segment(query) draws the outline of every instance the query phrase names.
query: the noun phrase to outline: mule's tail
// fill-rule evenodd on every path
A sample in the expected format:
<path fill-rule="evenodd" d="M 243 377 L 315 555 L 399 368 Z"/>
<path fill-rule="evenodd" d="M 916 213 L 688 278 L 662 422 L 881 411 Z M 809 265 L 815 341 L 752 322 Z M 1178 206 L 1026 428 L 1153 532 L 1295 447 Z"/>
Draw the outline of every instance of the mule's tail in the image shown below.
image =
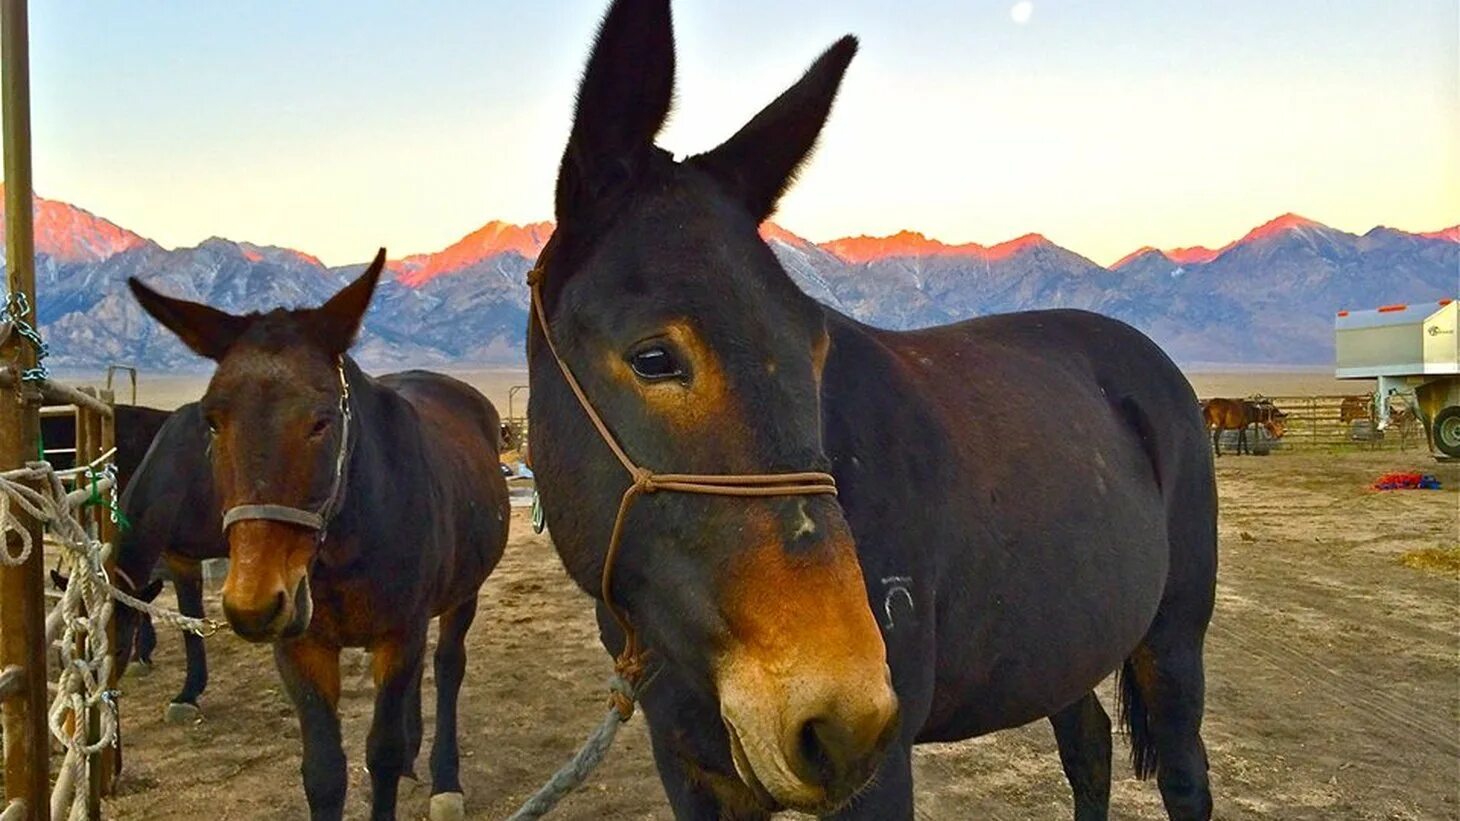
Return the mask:
<path fill-rule="evenodd" d="M 1136 674 L 1132 660 L 1128 658 L 1117 673 L 1116 680 L 1117 704 L 1117 719 L 1127 730 L 1131 753 L 1132 766 L 1137 778 L 1145 780 L 1155 773 L 1157 765 L 1157 752 L 1151 726 L 1151 717 L 1135 678 Z"/>

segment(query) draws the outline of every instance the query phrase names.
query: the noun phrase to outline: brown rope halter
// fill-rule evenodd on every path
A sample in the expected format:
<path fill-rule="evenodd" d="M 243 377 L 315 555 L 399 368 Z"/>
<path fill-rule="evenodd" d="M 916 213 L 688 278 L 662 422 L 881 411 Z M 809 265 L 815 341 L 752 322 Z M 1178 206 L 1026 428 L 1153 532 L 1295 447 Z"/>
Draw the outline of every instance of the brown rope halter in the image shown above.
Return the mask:
<path fill-rule="evenodd" d="M 632 482 L 622 495 L 606 552 L 601 580 L 601 598 L 625 636 L 625 645 L 615 660 L 615 670 L 635 691 L 644 671 L 644 651 L 626 614 L 615 602 L 612 595 L 613 568 L 621 543 L 628 514 L 638 496 L 660 492 L 670 492 L 733 497 L 762 497 L 837 494 L 835 477 L 825 472 L 802 472 L 775 474 L 703 474 L 657 473 L 635 463 L 619 443 L 596 410 L 566 362 L 559 354 L 549 329 L 541 294 L 542 266 L 540 262 L 527 275 L 534 315 L 549 349 L 565 380 L 601 438 L 628 473 Z M 633 697 L 615 690 L 610 699 L 622 719 L 626 720 L 634 713 Z"/>

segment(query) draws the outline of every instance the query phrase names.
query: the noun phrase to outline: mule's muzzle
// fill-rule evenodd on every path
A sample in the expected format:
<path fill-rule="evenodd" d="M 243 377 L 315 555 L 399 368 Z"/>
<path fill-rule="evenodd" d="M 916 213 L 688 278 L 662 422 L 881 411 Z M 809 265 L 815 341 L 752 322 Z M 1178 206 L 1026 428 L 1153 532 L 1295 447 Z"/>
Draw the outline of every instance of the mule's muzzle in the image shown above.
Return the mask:
<path fill-rule="evenodd" d="M 238 636 L 252 642 L 264 643 L 297 637 L 305 632 L 312 617 L 312 602 L 307 575 L 301 577 L 291 594 L 281 589 L 272 596 L 261 599 L 255 604 L 241 605 L 224 595 L 223 606 L 226 617 L 231 627 Z"/>
<path fill-rule="evenodd" d="M 767 810 L 790 809 L 818 815 L 833 814 L 853 799 L 874 777 L 891 743 L 898 737 L 900 725 L 898 700 L 888 679 L 833 680 L 813 676 L 792 681 L 779 710 L 770 702 L 775 696 L 761 688 L 759 697 L 727 681 L 721 713 L 729 736 L 732 758 L 741 777 Z"/>

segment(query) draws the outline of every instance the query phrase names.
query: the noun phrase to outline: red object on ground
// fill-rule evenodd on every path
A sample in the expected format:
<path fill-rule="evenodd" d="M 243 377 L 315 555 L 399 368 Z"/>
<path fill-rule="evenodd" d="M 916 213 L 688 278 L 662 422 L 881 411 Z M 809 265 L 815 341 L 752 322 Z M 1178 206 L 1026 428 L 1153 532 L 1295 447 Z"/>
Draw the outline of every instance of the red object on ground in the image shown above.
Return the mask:
<path fill-rule="evenodd" d="M 1402 490 L 1425 489 L 1439 489 L 1439 483 L 1434 477 L 1415 472 L 1390 472 L 1382 475 L 1372 483 L 1371 488 L 1375 490 Z"/>

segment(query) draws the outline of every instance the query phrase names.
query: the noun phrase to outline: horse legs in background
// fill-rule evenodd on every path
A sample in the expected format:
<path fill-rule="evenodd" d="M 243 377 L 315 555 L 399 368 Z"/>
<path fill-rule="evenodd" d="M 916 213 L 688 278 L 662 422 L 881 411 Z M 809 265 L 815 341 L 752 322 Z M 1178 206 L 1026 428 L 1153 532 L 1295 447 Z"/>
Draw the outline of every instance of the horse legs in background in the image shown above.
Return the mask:
<path fill-rule="evenodd" d="M 143 613 L 139 615 L 136 643 L 134 649 L 133 661 L 151 667 L 152 663 L 152 656 L 157 644 L 156 630 L 150 615 Z"/>
<path fill-rule="evenodd" d="M 186 676 L 181 690 L 167 707 L 166 716 L 167 723 L 186 723 L 197 720 L 201 715 L 198 700 L 207 686 L 208 676 L 206 653 L 203 638 L 190 632 L 183 632 L 186 663 Z M 179 610 L 183 615 L 198 618 L 204 617 L 201 563 L 167 556 L 168 566 L 172 574 Z"/>
<path fill-rule="evenodd" d="M 1110 793 L 1112 744 L 1111 722 L 1094 691 L 1050 717 L 1057 742 L 1062 765 L 1073 792 L 1075 821 L 1105 821 L 1108 817 Z"/>
<path fill-rule="evenodd" d="M 1213 432 L 1212 439 L 1216 458 L 1222 455 L 1220 447 L 1220 442 L 1223 431 L 1222 426 L 1218 425 L 1213 427 Z"/>
<path fill-rule="evenodd" d="M 313 821 L 331 821 L 342 818 L 347 786 L 346 758 L 343 750 L 337 709 L 340 691 L 339 648 L 326 646 L 306 635 L 298 639 L 276 642 L 274 646 L 275 658 L 285 688 L 294 704 L 299 719 L 303 751 L 302 773 L 306 796 Z"/>
<path fill-rule="evenodd" d="M 459 776 L 459 754 L 457 724 L 458 699 L 466 662 L 465 637 L 476 615 L 477 599 L 475 595 L 440 616 L 438 640 L 434 656 L 434 667 L 437 690 L 434 737 L 430 763 L 432 782 L 430 816 L 433 821 L 450 821 L 464 817 L 464 801 Z"/>

